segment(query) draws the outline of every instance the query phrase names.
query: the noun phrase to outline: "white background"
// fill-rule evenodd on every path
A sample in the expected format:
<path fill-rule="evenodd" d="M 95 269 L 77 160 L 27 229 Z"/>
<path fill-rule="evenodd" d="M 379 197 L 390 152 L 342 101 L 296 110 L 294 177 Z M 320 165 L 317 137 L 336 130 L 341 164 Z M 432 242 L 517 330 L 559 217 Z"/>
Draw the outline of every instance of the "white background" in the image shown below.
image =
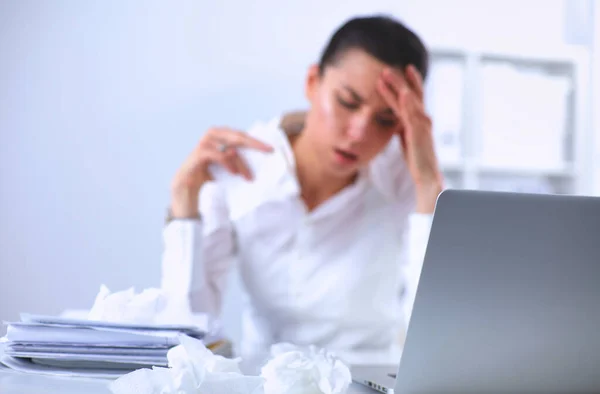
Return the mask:
<path fill-rule="evenodd" d="M 303 84 L 305 68 L 314 61 L 331 33 L 346 18 L 361 13 L 390 12 L 416 29 L 428 43 L 522 49 L 557 46 L 566 41 L 564 0 L 411 0 L 293 1 L 158 1 L 0 0 L 0 320 L 16 319 L 21 311 L 57 314 L 65 308 L 89 308 L 102 282 L 116 291 L 131 286 L 140 288 L 158 285 L 161 251 L 161 231 L 171 175 L 209 125 L 247 126 L 255 120 L 268 118 L 286 110 L 304 107 Z M 234 281 L 224 315 L 232 338 L 240 336 L 237 317 L 239 288 Z"/>

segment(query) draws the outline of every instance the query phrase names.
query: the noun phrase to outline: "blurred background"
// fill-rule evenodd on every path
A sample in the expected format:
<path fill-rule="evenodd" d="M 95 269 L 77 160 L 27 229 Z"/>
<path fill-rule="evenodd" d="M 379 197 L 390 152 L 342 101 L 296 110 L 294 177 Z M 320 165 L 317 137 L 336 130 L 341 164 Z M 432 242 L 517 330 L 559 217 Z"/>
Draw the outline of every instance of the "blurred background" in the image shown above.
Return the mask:
<path fill-rule="evenodd" d="M 161 232 L 168 201 L 170 178 L 209 125 L 225 125 L 243 128 L 258 120 L 267 120 L 286 110 L 305 108 L 303 86 L 306 68 L 315 61 L 330 35 L 346 18 L 367 13 L 388 13 L 404 21 L 421 35 L 432 51 L 432 71 L 427 82 L 427 106 L 434 120 L 437 149 L 450 186 L 461 188 L 600 195 L 600 5 L 594 0 L 406 0 L 284 1 L 125 0 L 0 0 L 0 320 L 17 320 L 19 312 L 56 314 L 67 308 L 90 308 L 102 282 L 115 291 L 135 286 L 137 290 L 158 285 L 162 247 Z M 223 317 L 229 337 L 238 340 L 240 284 L 233 272 Z"/>

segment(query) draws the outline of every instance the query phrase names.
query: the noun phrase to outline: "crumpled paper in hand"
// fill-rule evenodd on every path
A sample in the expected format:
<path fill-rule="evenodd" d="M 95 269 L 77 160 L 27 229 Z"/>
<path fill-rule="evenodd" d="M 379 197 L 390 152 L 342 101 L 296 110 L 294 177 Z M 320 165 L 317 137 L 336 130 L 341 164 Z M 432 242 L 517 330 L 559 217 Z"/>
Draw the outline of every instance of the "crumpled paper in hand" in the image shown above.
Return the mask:
<path fill-rule="evenodd" d="M 346 393 L 351 382 L 351 373 L 348 367 L 332 353 L 314 346 L 300 347 L 286 343 L 282 343 L 271 346 L 271 359 L 262 367 L 261 376 L 265 379 L 264 388 L 264 394 L 342 394 Z"/>
<path fill-rule="evenodd" d="M 100 290 L 88 315 L 88 319 L 121 323 L 154 324 L 174 324 L 191 325 L 207 329 L 208 323 L 206 316 L 192 314 L 187 299 L 178 300 L 167 296 L 161 289 L 155 288 L 145 289 L 137 294 L 133 287 L 122 291 L 111 292 L 105 285 L 101 285 Z"/>
<path fill-rule="evenodd" d="M 208 349 L 199 340 L 182 335 L 180 339 L 180 345 L 170 349 L 167 355 L 169 368 L 155 367 L 151 369 L 140 369 L 125 375 L 110 383 L 108 388 L 115 394 L 215 394 L 219 393 L 238 394 L 257 394 L 262 393 L 263 378 L 258 376 L 246 376 L 242 374 L 238 366 L 240 359 L 229 359 L 214 354 Z"/>

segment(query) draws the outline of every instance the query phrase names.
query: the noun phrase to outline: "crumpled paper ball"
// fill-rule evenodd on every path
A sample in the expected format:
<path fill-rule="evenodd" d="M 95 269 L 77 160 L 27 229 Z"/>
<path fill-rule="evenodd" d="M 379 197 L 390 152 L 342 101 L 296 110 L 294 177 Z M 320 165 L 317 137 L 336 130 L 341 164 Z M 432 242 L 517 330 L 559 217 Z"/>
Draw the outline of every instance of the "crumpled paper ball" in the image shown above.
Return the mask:
<path fill-rule="evenodd" d="M 92 307 L 88 313 L 87 319 L 119 323 L 154 324 L 174 324 L 191 325 L 209 330 L 209 322 L 207 316 L 192 313 L 187 299 L 175 299 L 167 295 L 163 290 L 156 288 L 145 289 L 137 294 L 133 287 L 122 291 L 112 292 L 102 284 Z"/>
<path fill-rule="evenodd" d="M 88 314 L 88 319 L 115 322 L 131 323 L 150 324 L 154 323 L 157 314 L 166 307 L 167 300 L 159 289 L 146 289 L 137 295 L 133 287 L 126 290 L 112 293 L 105 285 L 101 285 L 100 290 L 96 297 L 93 305 Z"/>
<path fill-rule="evenodd" d="M 262 394 L 263 377 L 254 376 L 244 376 L 238 366 L 240 359 L 229 359 L 214 354 L 199 340 L 182 335 L 180 339 L 180 345 L 170 349 L 167 355 L 169 368 L 154 367 L 150 369 L 140 369 L 125 375 L 108 385 L 113 394 L 211 394 L 215 393 L 242 394 Z"/>
<path fill-rule="evenodd" d="M 347 392 L 351 382 L 351 373 L 348 367 L 332 353 L 314 346 L 300 347 L 287 343 L 282 343 L 271 346 L 271 359 L 262 367 L 261 376 L 265 379 L 264 388 L 264 394 L 343 394 Z"/>

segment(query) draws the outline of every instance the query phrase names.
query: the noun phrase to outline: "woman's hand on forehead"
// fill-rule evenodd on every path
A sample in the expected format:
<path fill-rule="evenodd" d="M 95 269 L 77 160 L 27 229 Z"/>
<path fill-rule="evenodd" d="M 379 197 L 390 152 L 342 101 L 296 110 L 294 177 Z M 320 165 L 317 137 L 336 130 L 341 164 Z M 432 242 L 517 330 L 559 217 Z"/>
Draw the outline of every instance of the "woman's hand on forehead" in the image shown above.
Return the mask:
<path fill-rule="evenodd" d="M 404 156 L 414 181 L 417 187 L 417 194 L 421 190 L 428 191 L 422 196 L 417 196 L 419 206 L 421 211 L 427 212 L 432 211 L 438 195 L 442 188 L 442 177 L 437 158 L 435 153 L 431 119 L 425 111 L 423 81 L 417 69 L 413 65 L 406 66 L 405 73 L 390 68 L 383 70 L 378 82 L 378 90 L 399 120 L 399 127 L 398 131 Z"/>

